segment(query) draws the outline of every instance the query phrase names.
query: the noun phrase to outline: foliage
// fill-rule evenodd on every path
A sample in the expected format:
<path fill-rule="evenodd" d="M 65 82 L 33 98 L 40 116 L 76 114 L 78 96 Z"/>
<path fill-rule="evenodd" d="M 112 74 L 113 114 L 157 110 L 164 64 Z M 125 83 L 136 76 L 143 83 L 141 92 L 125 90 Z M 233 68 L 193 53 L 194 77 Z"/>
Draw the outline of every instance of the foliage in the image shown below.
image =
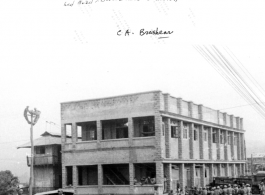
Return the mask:
<path fill-rule="evenodd" d="M 4 195 L 17 194 L 18 186 L 19 182 L 17 177 L 14 176 L 11 172 L 12 171 L 7 170 L 5 171 L 0 171 L 0 195 Z"/>

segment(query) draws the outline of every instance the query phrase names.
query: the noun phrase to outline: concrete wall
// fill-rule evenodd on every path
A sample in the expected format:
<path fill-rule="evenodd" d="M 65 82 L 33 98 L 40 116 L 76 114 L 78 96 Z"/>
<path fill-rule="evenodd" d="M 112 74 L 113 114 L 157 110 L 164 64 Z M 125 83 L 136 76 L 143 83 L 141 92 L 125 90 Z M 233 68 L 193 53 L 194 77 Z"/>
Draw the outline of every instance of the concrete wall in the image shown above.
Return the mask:
<path fill-rule="evenodd" d="M 216 143 L 212 143 L 212 158 L 213 160 L 217 160 L 217 150 Z"/>
<path fill-rule="evenodd" d="M 183 139 L 183 150 L 182 155 L 183 159 L 190 159 L 190 146 L 189 141 L 189 137 L 188 135 L 188 139 Z"/>
<path fill-rule="evenodd" d="M 171 158 L 176 159 L 180 158 L 179 157 L 178 152 L 179 149 L 178 148 L 178 138 L 172 138 L 170 139 L 171 151 Z"/>
<path fill-rule="evenodd" d="M 61 115 L 62 123 L 80 122 L 100 120 L 114 119 L 131 117 L 148 116 L 153 116 L 155 112 L 155 102 L 156 104 L 154 92 L 149 92 L 151 93 L 146 93 L 131 95 L 100 99 L 91 100 L 74 102 L 64 103 L 61 104 Z"/>
<path fill-rule="evenodd" d="M 202 107 L 201 114 L 202 112 L 202 118 L 200 115 L 200 112 L 199 105 L 181 99 L 181 101 L 179 105 L 182 107 L 178 108 L 178 102 L 177 98 L 170 96 L 170 94 L 162 94 L 162 96 L 160 100 L 161 107 L 160 111 L 167 111 L 173 113 L 178 114 L 196 119 L 200 119 L 200 116 L 201 117 L 204 122 L 205 121 L 222 125 L 229 127 L 233 127 L 239 129 L 243 129 L 243 123 L 242 125 L 240 124 L 242 120 L 241 117 L 237 125 L 237 119 L 233 115 L 229 115 L 207 107 L 203 106 Z M 191 107 L 189 109 L 189 103 L 191 103 Z"/>
<path fill-rule="evenodd" d="M 224 144 L 220 144 L 220 160 L 224 160 L 225 158 L 225 154 L 224 150 L 225 150 Z"/>

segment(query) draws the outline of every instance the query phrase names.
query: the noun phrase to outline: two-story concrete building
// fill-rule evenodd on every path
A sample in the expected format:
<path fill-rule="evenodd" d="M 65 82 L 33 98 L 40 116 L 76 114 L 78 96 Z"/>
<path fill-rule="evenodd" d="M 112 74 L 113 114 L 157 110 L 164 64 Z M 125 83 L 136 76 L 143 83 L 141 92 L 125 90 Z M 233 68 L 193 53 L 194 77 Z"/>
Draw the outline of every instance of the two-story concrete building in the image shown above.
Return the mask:
<path fill-rule="evenodd" d="M 154 182 L 160 194 L 171 189 L 175 190 L 178 184 L 182 189 L 186 186 L 205 186 L 216 176 L 233 176 L 244 175 L 246 158 L 243 124 L 243 119 L 188 101 L 165 94 L 160 91 L 147 92 L 113 97 L 96 99 L 67 102 L 61 103 L 62 145 L 62 187 L 73 186 L 76 194 L 154 194 Z M 71 142 L 66 140 L 66 135 L 71 134 Z M 78 139 L 79 135 L 83 139 Z"/>

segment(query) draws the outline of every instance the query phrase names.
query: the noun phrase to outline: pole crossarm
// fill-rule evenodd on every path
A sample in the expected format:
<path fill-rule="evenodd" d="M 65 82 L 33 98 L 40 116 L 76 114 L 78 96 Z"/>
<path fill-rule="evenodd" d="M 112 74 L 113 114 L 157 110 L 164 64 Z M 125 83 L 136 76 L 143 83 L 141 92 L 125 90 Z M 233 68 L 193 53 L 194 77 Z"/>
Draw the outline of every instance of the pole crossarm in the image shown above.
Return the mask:
<path fill-rule="evenodd" d="M 29 106 L 27 106 L 24 111 L 24 116 L 26 120 L 30 126 L 30 131 L 31 149 L 31 159 L 30 176 L 30 184 L 29 195 L 33 195 L 34 177 L 33 169 L 34 161 L 34 151 L 33 134 L 33 127 L 37 122 L 40 116 L 40 113 L 42 113 L 35 108 L 33 109 L 35 110 L 29 110 Z M 30 120 L 29 120 L 28 116 L 29 117 L 30 115 Z"/>
<path fill-rule="evenodd" d="M 29 106 L 27 106 L 24 111 L 24 116 L 26 120 L 28 123 L 29 124 L 35 125 L 37 122 L 40 116 L 40 113 L 42 112 L 38 111 L 35 107 L 34 110 L 29 110 Z M 28 118 L 28 116 L 30 116 L 34 118 L 33 121 L 30 121 Z"/>

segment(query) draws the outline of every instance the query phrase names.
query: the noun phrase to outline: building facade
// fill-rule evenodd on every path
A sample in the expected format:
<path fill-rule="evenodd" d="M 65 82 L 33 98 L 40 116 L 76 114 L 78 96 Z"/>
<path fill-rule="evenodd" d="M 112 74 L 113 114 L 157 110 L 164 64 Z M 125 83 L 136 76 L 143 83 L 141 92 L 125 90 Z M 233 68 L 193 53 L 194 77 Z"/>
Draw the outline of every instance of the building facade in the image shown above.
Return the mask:
<path fill-rule="evenodd" d="M 154 194 L 154 186 L 161 193 L 171 190 L 175 190 L 177 186 L 181 188 L 195 186 L 205 186 L 210 183 L 215 176 L 234 176 L 245 175 L 246 159 L 244 134 L 242 118 L 231 115 L 183 100 L 158 91 L 147 92 L 106 98 L 61 103 L 62 145 L 62 182 L 64 188 L 73 187 L 76 194 Z M 72 137 L 70 141 L 66 139 L 66 134 Z"/>
<path fill-rule="evenodd" d="M 34 140 L 34 148 L 33 173 L 34 175 L 33 194 L 41 192 L 44 192 L 58 189 L 62 187 L 62 177 L 61 154 L 61 135 L 48 132 L 44 132 L 41 137 Z M 19 148 L 31 148 L 31 143 L 27 143 L 18 147 Z M 27 166 L 31 166 L 31 157 L 27 156 Z"/>

